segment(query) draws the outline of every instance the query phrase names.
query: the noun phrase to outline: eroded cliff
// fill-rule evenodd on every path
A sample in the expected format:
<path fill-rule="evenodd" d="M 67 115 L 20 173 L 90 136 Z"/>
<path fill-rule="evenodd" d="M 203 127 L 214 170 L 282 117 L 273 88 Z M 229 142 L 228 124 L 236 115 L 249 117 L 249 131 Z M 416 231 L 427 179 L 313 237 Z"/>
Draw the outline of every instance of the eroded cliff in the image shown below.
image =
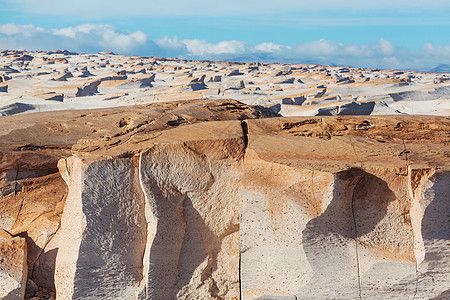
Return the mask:
<path fill-rule="evenodd" d="M 29 277 L 40 286 L 55 288 L 58 299 L 255 299 L 382 299 L 443 299 L 449 293 L 450 267 L 448 248 L 449 193 L 450 179 L 449 155 L 450 119 L 443 117 L 306 117 L 254 119 L 266 113 L 231 101 L 218 102 L 196 101 L 188 105 L 172 104 L 149 106 L 121 112 L 111 110 L 79 115 L 77 143 L 68 141 L 72 154 L 62 148 L 55 149 L 46 174 L 36 174 L 23 180 L 2 179 L 4 195 L 1 203 L 16 203 L 19 196 L 25 199 L 18 213 L 11 204 L 2 213 L 3 220 L 17 219 L 2 223 L 2 227 L 14 236 L 24 236 L 38 254 L 28 254 Z M 16 155 L 23 162 L 23 152 L 50 156 L 48 148 L 4 150 L 5 155 Z M 31 192 L 16 187 L 30 181 L 37 186 L 34 190 L 54 200 L 43 197 L 28 198 Z M 4 174 L 14 173 L 14 164 L 3 166 Z M 40 230 L 47 239 L 43 243 L 32 233 Z M 33 207 L 33 201 L 47 205 L 46 209 Z M 57 163 L 61 177 L 55 171 L 55 158 L 63 158 Z M 8 133 L 19 139 L 17 128 Z M 46 220 L 37 223 L 35 215 Z M 28 209 L 33 217 L 23 214 Z"/>

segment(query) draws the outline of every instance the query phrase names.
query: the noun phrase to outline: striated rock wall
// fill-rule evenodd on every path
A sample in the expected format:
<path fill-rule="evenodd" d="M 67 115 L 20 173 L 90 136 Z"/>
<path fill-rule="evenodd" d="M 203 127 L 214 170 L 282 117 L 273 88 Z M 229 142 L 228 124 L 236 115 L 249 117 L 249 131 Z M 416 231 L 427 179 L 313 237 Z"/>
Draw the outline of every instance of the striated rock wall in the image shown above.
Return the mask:
<path fill-rule="evenodd" d="M 74 145 L 86 151 L 92 151 L 98 148 L 102 150 L 109 149 L 113 153 L 122 144 L 132 150 L 149 140 L 160 135 L 162 131 L 180 126 L 211 120 L 232 120 L 265 116 L 271 113 L 262 109 L 258 110 L 233 100 L 219 101 L 205 101 L 200 100 L 180 103 L 176 102 L 116 109 L 92 111 L 65 111 L 49 113 L 31 114 L 27 116 L 26 120 L 17 115 L 0 119 L 0 229 L 9 237 L 25 237 L 28 246 L 27 265 L 28 285 L 26 297 L 30 298 L 35 295 L 52 294 L 55 288 L 55 270 L 56 258 L 61 249 L 60 244 L 68 245 L 66 241 L 59 238 L 61 232 L 60 221 L 68 194 L 72 199 L 76 193 L 74 187 L 81 184 L 73 185 L 69 193 L 66 183 L 70 185 L 72 174 L 71 149 Z M 98 140 L 101 146 L 95 146 L 93 142 L 82 143 L 85 138 Z M 58 275 L 57 281 L 63 280 L 67 273 Z M 90 184 L 96 186 L 95 182 Z"/>
<path fill-rule="evenodd" d="M 239 121 L 216 126 L 200 124 L 189 132 L 193 138 L 167 143 L 156 144 L 148 150 L 126 157 L 97 160 L 74 158 L 68 160 L 70 172 L 69 194 L 61 224 L 62 229 L 58 238 L 62 241 L 56 263 L 56 287 L 58 297 L 83 299 L 92 298 L 105 299 L 114 295 L 122 299 L 188 299 L 208 297 L 239 299 L 239 227 L 240 183 L 245 143 Z M 169 139 L 183 136 L 175 132 L 164 138 Z M 194 137 L 210 138 L 204 141 Z"/>
<path fill-rule="evenodd" d="M 397 299 L 444 299 L 448 292 L 444 280 L 449 280 L 448 258 L 444 258 L 449 237 L 447 227 L 443 223 L 449 221 L 448 164 L 445 160 L 445 147 L 440 150 L 427 142 L 435 138 L 418 131 L 409 137 L 398 131 L 388 130 L 389 125 L 385 124 L 386 133 L 378 132 L 375 139 L 357 137 L 358 132 L 352 133 L 352 127 L 338 119 L 322 119 L 295 121 L 291 119 L 249 121 L 249 144 L 244 162 L 245 167 L 242 193 L 241 220 L 241 277 L 243 298 L 284 299 L 378 299 L 382 298 Z M 432 267 L 422 259 L 431 255 L 435 259 Z M 445 138 L 444 145 L 448 145 L 448 133 L 434 133 Z M 378 120 L 373 118 L 370 125 L 377 127 Z M 438 207 L 430 214 L 431 202 Z M 289 129 L 283 135 L 279 127 Z M 317 131 L 317 124 L 327 130 Z M 432 249 L 436 249 L 435 254 L 425 254 Z M 435 233 L 434 238 L 430 238 L 429 230 Z M 317 134 L 318 139 L 306 138 Z M 385 138 L 389 131 L 389 143 Z M 443 155 L 440 164 L 437 157 Z M 369 137 L 374 131 L 364 134 Z M 428 202 L 430 194 L 433 200 Z"/>
<path fill-rule="evenodd" d="M 102 134 L 89 136 L 72 147 L 71 157 L 63 157 L 58 164 L 60 176 L 43 183 L 46 192 L 57 186 L 64 200 L 46 216 L 56 227 L 30 222 L 24 214 L 28 194 L 15 186 L 23 181 L 3 181 L 4 201 L 22 195 L 26 203 L 18 211 L 19 218 L 4 223 L 7 240 L 16 235 L 26 237 L 28 245 L 40 240 L 32 234 L 39 229 L 48 238 L 40 249 L 39 261 L 27 275 L 40 286 L 53 284 L 58 299 L 378 299 L 445 299 L 449 294 L 450 268 L 448 239 L 450 169 L 448 147 L 450 122 L 449 118 L 415 117 L 276 118 L 248 120 L 252 112 L 248 108 L 229 104 L 208 107 L 202 101 L 199 109 L 174 106 L 168 111 L 160 107 L 154 112 L 130 114 L 104 115 L 118 125 L 102 129 Z M 201 122 L 198 117 L 206 112 L 218 122 Z M 10 212 L 3 210 L 4 220 L 17 214 L 17 209 Z M 36 176 L 35 182 L 56 174 Z M 56 211 L 62 212 L 60 223 Z M 97 116 L 85 120 L 92 123 Z M 68 184 L 67 192 L 62 179 Z"/>

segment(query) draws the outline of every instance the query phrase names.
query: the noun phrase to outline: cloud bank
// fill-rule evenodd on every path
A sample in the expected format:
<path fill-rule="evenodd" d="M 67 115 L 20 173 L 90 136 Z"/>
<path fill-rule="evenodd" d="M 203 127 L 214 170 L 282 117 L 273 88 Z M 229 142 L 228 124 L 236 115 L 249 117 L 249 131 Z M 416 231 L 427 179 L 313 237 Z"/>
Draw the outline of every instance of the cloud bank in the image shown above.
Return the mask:
<path fill-rule="evenodd" d="M 109 25 L 83 24 L 73 27 L 69 27 L 58 29 L 46 29 L 32 25 L 18 25 L 9 23 L 0 25 L 0 47 L 6 49 L 46 50 L 49 49 L 69 49 L 73 51 L 84 52 L 96 52 L 108 49 L 123 53 L 131 53 L 152 50 L 152 46 L 157 47 L 152 41 L 149 41 L 147 35 L 141 31 L 137 31 L 132 33 L 124 33 Z"/>
<path fill-rule="evenodd" d="M 5 49 L 32 50 L 44 50 L 65 49 L 78 52 L 89 53 L 94 53 L 102 51 L 112 51 L 119 54 L 149 56 L 167 56 L 192 59 L 230 60 L 273 62 L 310 63 L 331 64 L 375 68 L 423 70 L 428 70 L 439 64 L 450 64 L 450 47 L 430 44 L 425 44 L 418 52 L 399 47 L 384 38 L 365 45 L 346 44 L 322 39 L 307 43 L 295 45 L 283 45 L 267 42 L 254 45 L 242 41 L 234 40 L 222 41 L 215 43 L 197 39 L 181 39 L 177 37 L 152 40 L 143 31 L 123 32 L 110 25 L 82 24 L 77 26 L 54 29 L 45 29 L 32 25 L 2 24 L 0 28 L 0 48 Z"/>

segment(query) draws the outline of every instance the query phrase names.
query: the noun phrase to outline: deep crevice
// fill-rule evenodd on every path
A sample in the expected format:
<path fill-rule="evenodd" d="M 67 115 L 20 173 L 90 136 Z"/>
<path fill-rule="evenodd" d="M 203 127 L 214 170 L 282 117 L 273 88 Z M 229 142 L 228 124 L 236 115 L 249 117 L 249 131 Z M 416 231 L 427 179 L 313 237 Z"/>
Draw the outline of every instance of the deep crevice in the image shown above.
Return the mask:
<path fill-rule="evenodd" d="M 50 235 L 47 239 L 47 240 L 41 249 L 39 253 L 33 262 L 32 262 L 30 278 L 33 279 L 34 269 L 34 267 L 36 263 L 37 262 L 47 246 L 57 234 L 61 227 L 61 221 L 60 223 L 59 221 L 58 226 L 55 232 L 51 234 Z"/>
<path fill-rule="evenodd" d="M 360 266 L 358 248 L 358 242 L 357 238 L 358 238 L 357 224 L 355 214 L 354 199 L 355 201 L 355 191 L 359 184 L 360 184 L 364 177 L 364 172 L 362 168 L 362 162 L 361 165 L 361 172 L 360 177 L 358 181 L 354 187 L 352 193 L 352 201 L 351 206 L 353 223 L 354 227 L 354 231 L 355 251 L 356 259 L 357 273 L 358 281 L 359 299 L 362 299 L 361 281 L 360 270 Z"/>
<path fill-rule="evenodd" d="M 407 176 L 408 180 L 409 189 L 411 189 L 411 174 L 409 166 L 408 155 L 411 152 L 407 150 L 407 149 L 405 141 L 404 140 L 402 141 L 404 148 L 405 160 Z M 417 257 L 415 259 L 415 272 L 416 276 L 415 285 L 415 291 L 413 297 L 415 300 L 418 292 L 419 278 L 419 272 L 418 268 Z M 414 198 L 411 192 L 410 194 L 411 202 L 411 207 L 413 204 Z M 414 232 L 412 236 L 413 238 L 413 245 L 417 244 L 416 243 L 414 234 Z M 410 213 L 411 215 L 411 210 Z"/>
<path fill-rule="evenodd" d="M 356 159 L 360 162 L 360 168 L 361 172 L 360 177 L 358 181 L 354 187 L 352 194 L 352 200 L 351 206 L 354 229 L 354 231 L 355 251 L 357 268 L 358 284 L 359 295 L 359 299 L 362 299 L 361 281 L 360 270 L 360 266 L 358 248 L 358 241 L 357 239 L 358 235 L 356 219 L 355 212 L 354 204 L 355 195 L 355 191 L 358 185 L 360 184 L 364 177 L 363 164 L 358 155 L 356 151 L 356 149 L 353 143 L 351 136 L 349 136 L 350 143 L 353 150 L 355 154 Z"/>
<path fill-rule="evenodd" d="M 18 194 L 18 187 L 19 185 L 18 180 L 19 170 L 19 166 L 17 166 L 15 179 L 14 196 L 14 202 L 16 202 L 16 198 Z M 23 207 L 24 202 L 24 198 L 21 199 L 21 203 L 19 207 L 19 208 L 14 224 L 18 221 L 21 211 Z"/>
<path fill-rule="evenodd" d="M 241 125 L 243 133 L 244 142 L 245 144 L 244 153 L 248 146 L 248 125 L 246 121 L 241 121 Z"/>
<path fill-rule="evenodd" d="M 243 133 L 244 143 L 243 156 L 243 160 L 245 159 L 246 149 L 247 151 L 248 145 L 248 125 L 246 121 L 244 119 L 242 122 L 241 120 L 241 125 Z M 239 299 L 242 300 L 243 298 L 242 280 L 241 275 L 241 258 L 242 260 L 241 254 L 241 250 L 239 245 L 239 263 L 238 270 L 239 276 L 238 274 L 239 286 Z"/>
<path fill-rule="evenodd" d="M 150 251 L 148 243 L 149 221 L 146 214 L 147 196 L 143 185 L 142 178 L 142 152 L 140 152 L 138 157 L 137 172 L 139 184 L 137 185 L 141 191 L 143 196 L 144 203 L 143 208 L 144 208 L 145 228 L 146 232 L 145 233 L 145 245 L 144 250 L 142 254 L 142 276 L 140 285 L 143 289 L 144 294 L 146 300 L 148 297 L 148 279 L 147 281 L 148 275 L 148 266 L 146 266 L 146 257 L 147 251 Z"/>

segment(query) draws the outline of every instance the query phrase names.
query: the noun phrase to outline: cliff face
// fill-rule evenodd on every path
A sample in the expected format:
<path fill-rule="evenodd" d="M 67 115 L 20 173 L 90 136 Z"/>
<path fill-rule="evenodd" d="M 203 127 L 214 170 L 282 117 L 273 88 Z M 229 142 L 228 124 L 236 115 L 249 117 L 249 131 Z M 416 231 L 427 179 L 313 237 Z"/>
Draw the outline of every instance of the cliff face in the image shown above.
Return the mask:
<path fill-rule="evenodd" d="M 68 163 L 70 172 L 69 194 L 61 224 L 60 241 L 69 241 L 59 248 L 56 264 L 56 290 L 61 298 L 107 298 L 113 295 L 120 298 L 165 299 L 175 298 L 188 299 L 208 297 L 239 298 L 239 197 L 244 142 L 240 122 L 199 123 L 193 129 L 188 126 L 173 130 L 166 135 L 160 136 L 148 150 L 121 157 L 103 159 L 91 158 L 82 152 L 78 158 L 69 158 Z"/>
<path fill-rule="evenodd" d="M 445 222 L 449 219 L 449 179 L 448 164 L 445 160 L 445 149 L 430 142 L 449 134 L 444 132 L 425 133 L 418 130 L 411 136 L 400 130 L 394 130 L 400 120 L 385 118 L 363 118 L 325 119 L 280 119 L 249 121 L 249 146 L 244 161 L 245 169 L 243 178 L 241 216 L 241 276 L 243 297 L 249 299 L 264 295 L 279 296 L 295 295 L 298 299 L 378 299 L 382 298 L 405 299 L 438 297 L 446 291 L 445 282 L 449 280 L 449 260 L 440 255 L 448 250 L 444 245 L 450 236 Z M 373 126 L 361 133 L 358 125 L 364 124 Z M 416 121 L 420 124 L 423 120 L 410 120 L 409 127 Z M 304 137 L 317 134 L 320 138 Z M 436 260 L 431 264 L 430 257 Z"/>
<path fill-rule="evenodd" d="M 123 151 L 122 144 L 132 152 L 149 150 L 144 144 L 158 136 L 165 130 L 211 120 L 232 120 L 262 117 L 271 114 L 263 109 L 257 110 L 232 100 L 224 101 L 199 101 L 162 103 L 153 105 L 91 111 L 66 111 L 47 113 L 29 114 L 25 120 L 22 116 L 1 117 L 0 122 L 0 241 L 5 240 L 5 243 L 13 243 L 12 237 L 20 237 L 26 239 L 28 248 L 23 249 L 28 260 L 21 266 L 23 273 L 28 274 L 28 297 L 36 294 L 54 292 L 56 258 L 63 249 L 58 245 L 72 246 L 69 242 L 58 238 L 62 229 L 60 224 L 67 197 L 76 197 L 76 191 L 65 184 L 74 181 L 72 168 L 76 169 L 71 160 L 71 149 L 84 151 L 109 150 L 109 156 L 124 156 L 123 161 L 131 165 L 139 162 L 126 160 L 128 150 Z M 14 284 L 23 295 L 22 283 L 15 272 L 6 271 L 0 275 L 13 280 Z M 5 287 L 0 284 L 0 299 L 12 291 L 12 286 Z M 137 233 L 136 237 L 143 236 L 146 242 L 146 227 L 144 223 L 144 232 Z M 94 139 L 96 142 L 84 142 L 83 139 Z M 142 201 L 136 201 L 136 207 L 143 205 Z M 91 167 L 88 172 L 95 173 L 95 168 Z M 143 192 L 139 184 L 137 190 Z M 121 228 L 127 228 L 125 223 Z M 129 190 L 135 192 L 136 188 Z"/>
<path fill-rule="evenodd" d="M 25 198 L 14 224 L 4 221 L 2 227 L 13 235 L 23 237 L 40 252 L 37 260 L 28 252 L 29 278 L 43 286 L 56 289 L 57 297 L 63 299 L 251 299 L 255 298 L 268 299 L 371 299 L 380 298 L 409 299 L 446 298 L 450 279 L 449 220 L 450 167 L 448 159 L 450 119 L 442 117 L 350 117 L 250 119 L 262 113 L 232 102 L 212 106 L 200 101 L 189 106 L 152 107 L 119 113 L 111 111 L 83 117 L 87 125 L 78 127 L 79 135 L 86 134 L 72 148 L 71 156 L 60 149 L 58 168 L 60 176 L 53 171 L 28 177 L 44 197 L 27 198 L 31 191 L 14 189 L 2 199 L 2 203 L 14 203 L 12 196 Z M 109 124 L 91 133 L 99 118 L 108 118 Z M 25 185 L 25 181 L 3 179 L 2 186 Z M 41 243 L 34 233 L 37 229 L 46 234 L 47 242 Z M 27 209 L 43 221 L 38 222 L 23 214 Z M 3 221 L 16 214 L 5 209 L 2 213 Z M 48 208 L 32 207 L 33 201 L 43 202 Z M 206 111 L 215 122 L 202 122 Z M 51 155 L 42 146 L 39 155 Z M 10 174 L 13 167 L 4 167 L 5 173 Z"/>

